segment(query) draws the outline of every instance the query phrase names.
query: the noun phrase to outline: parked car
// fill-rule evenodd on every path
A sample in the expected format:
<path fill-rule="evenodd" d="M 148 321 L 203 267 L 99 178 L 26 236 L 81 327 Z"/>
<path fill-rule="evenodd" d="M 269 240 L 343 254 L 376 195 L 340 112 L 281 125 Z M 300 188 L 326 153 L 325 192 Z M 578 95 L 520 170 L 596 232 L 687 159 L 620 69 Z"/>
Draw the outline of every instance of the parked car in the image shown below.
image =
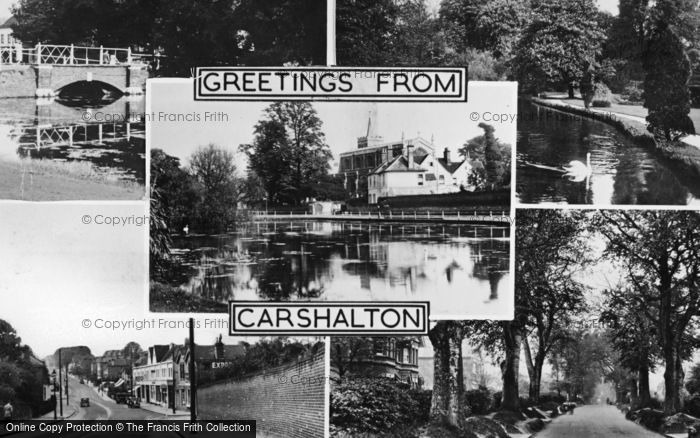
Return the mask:
<path fill-rule="evenodd" d="M 128 398 L 129 398 L 129 394 L 125 392 L 120 392 L 122 393 L 117 393 L 114 395 L 114 399 L 117 404 L 119 404 L 126 403 Z"/>
<path fill-rule="evenodd" d="M 90 406 L 90 402 L 89 398 L 81 398 L 80 401 L 80 407 L 88 407 Z"/>
<path fill-rule="evenodd" d="M 131 408 L 140 408 L 140 399 L 136 397 L 129 397 L 126 402 L 128 407 Z"/>

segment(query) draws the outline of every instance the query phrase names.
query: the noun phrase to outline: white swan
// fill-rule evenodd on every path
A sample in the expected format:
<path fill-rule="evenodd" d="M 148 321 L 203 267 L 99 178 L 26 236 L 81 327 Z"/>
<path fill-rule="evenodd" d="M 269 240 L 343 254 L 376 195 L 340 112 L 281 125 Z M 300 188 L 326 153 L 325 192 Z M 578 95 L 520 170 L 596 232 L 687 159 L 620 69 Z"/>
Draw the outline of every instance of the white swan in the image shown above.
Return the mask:
<path fill-rule="evenodd" d="M 563 166 L 564 172 L 564 176 L 572 181 L 576 182 L 580 182 L 590 177 L 592 173 L 591 161 L 590 160 L 591 156 L 590 151 L 587 155 L 587 160 L 585 165 L 582 161 L 575 160 L 570 162 L 567 166 Z"/>

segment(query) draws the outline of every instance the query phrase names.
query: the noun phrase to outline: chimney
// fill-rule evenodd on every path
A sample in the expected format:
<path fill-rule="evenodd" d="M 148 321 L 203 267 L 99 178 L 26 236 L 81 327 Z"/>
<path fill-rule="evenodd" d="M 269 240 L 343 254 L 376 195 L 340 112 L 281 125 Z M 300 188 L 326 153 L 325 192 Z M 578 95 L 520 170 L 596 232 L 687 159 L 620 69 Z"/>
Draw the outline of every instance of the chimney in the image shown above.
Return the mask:
<path fill-rule="evenodd" d="M 224 345 L 222 341 L 222 335 L 219 335 L 215 344 L 215 358 L 218 359 L 223 359 L 224 357 Z"/>
<path fill-rule="evenodd" d="M 408 168 L 413 170 L 414 166 L 414 153 L 413 148 L 415 147 L 411 144 L 407 144 L 407 152 Z"/>
<path fill-rule="evenodd" d="M 450 150 L 447 148 L 445 148 L 443 153 L 443 157 L 447 165 L 451 163 Z"/>

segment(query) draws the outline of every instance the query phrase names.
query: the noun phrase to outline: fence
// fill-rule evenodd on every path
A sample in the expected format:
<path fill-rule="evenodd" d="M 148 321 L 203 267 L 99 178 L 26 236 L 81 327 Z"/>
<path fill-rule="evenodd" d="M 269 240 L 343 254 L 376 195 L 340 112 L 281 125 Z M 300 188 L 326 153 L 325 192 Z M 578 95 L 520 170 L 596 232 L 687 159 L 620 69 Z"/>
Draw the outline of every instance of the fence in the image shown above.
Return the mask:
<path fill-rule="evenodd" d="M 313 357 L 287 365 L 285 365 L 239 380 L 233 380 L 201 386 L 197 392 L 199 418 L 205 420 L 221 420 L 225 419 L 256 420 L 258 430 L 274 436 L 294 438 L 315 438 L 324 437 L 325 376 L 325 349 L 321 348 Z"/>
<path fill-rule="evenodd" d="M 54 45 L 38 44 L 34 47 L 26 48 L 19 44 L 12 45 L 0 45 L 0 64 L 70 65 L 127 65 L 143 63 L 146 55 L 132 53 L 130 48 L 93 47 L 69 45 Z"/>
<path fill-rule="evenodd" d="M 273 211 L 251 211 L 251 215 L 256 219 L 267 220 L 319 219 L 338 220 L 360 220 L 371 221 L 375 220 L 388 221 L 433 222 L 481 222 L 509 224 L 511 219 L 507 210 L 432 210 L 414 210 L 382 209 L 374 210 L 319 214 L 308 212 L 285 211 L 281 212 Z"/>

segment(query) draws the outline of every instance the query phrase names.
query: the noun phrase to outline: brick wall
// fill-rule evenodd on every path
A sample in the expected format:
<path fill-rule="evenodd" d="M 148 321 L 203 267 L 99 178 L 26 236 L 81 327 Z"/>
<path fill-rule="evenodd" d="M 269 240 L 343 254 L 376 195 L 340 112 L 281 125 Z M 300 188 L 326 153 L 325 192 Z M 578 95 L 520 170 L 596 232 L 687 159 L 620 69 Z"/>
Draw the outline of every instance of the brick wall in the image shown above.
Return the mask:
<path fill-rule="evenodd" d="M 198 391 L 198 408 L 199 418 L 209 420 L 231 419 L 244 420 L 256 420 L 258 430 L 284 438 L 322 438 L 324 434 L 324 405 L 325 399 L 324 348 L 309 359 L 279 367 L 236 381 L 231 380 L 200 387 Z"/>

